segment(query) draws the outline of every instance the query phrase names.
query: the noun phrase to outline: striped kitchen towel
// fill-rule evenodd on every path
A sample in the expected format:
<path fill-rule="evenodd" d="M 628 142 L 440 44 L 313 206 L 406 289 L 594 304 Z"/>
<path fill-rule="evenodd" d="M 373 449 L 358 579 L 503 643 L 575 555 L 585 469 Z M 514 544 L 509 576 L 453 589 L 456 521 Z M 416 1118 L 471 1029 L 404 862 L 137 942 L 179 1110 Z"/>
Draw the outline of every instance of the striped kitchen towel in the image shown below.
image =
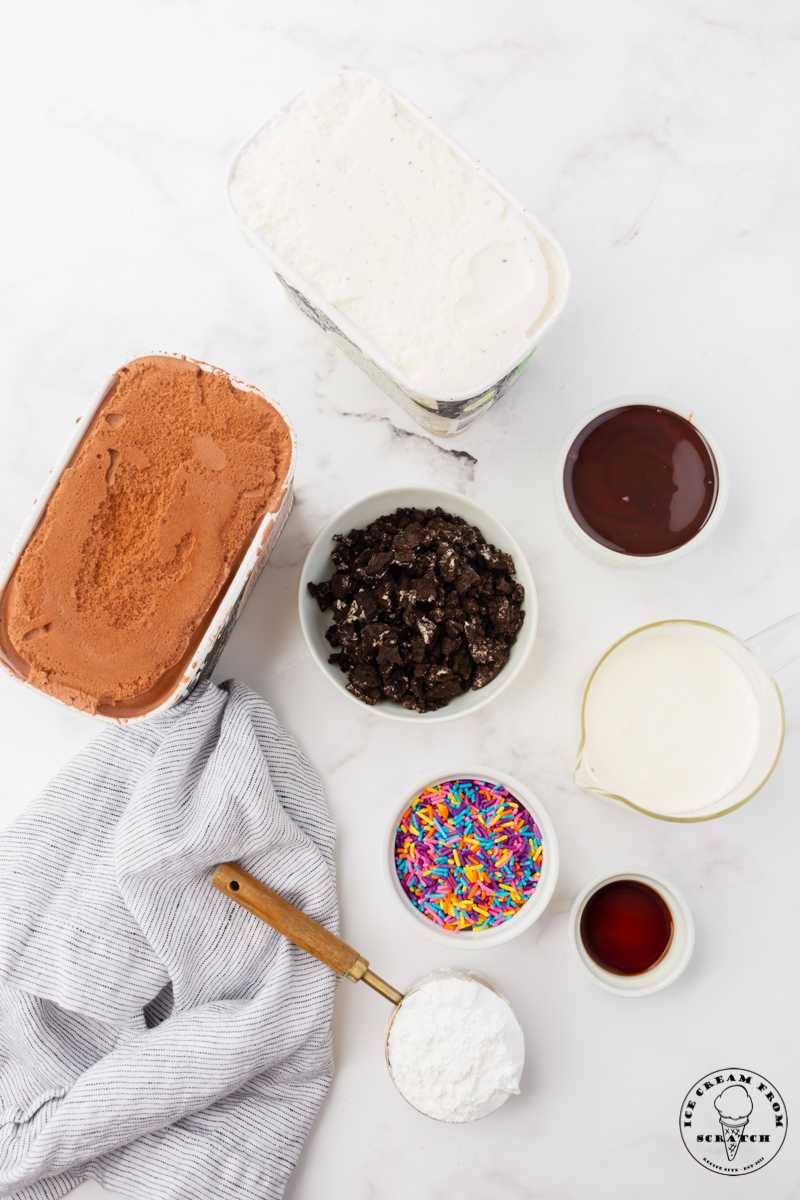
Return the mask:
<path fill-rule="evenodd" d="M 332 850 L 335 832 L 316 773 L 262 699 L 239 682 L 202 685 L 188 700 L 149 722 L 108 729 L 66 766 L 22 816 L 0 834 L 0 1193 L 30 1200 L 53 1200 L 88 1178 L 133 1200 L 265 1200 L 280 1197 L 327 1088 L 332 1072 L 330 1021 L 336 976 L 213 888 L 208 880 L 215 864 L 233 859 L 333 931 L 339 930 Z"/>

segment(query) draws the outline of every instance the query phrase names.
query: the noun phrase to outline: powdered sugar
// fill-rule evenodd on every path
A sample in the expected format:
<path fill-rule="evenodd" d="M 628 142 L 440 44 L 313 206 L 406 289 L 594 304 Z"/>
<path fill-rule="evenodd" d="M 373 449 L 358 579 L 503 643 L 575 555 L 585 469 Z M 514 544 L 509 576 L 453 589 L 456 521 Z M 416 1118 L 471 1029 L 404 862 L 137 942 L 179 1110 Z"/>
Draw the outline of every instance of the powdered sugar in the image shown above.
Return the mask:
<path fill-rule="evenodd" d="M 449 1122 L 469 1122 L 494 1111 L 511 1093 L 516 1095 L 524 1060 L 524 1041 L 522 1031 L 508 1002 L 480 981 L 465 972 L 440 971 L 429 976 L 403 1000 L 391 1024 L 387 1047 L 388 1064 L 395 1084 L 409 1103 L 430 1117 Z"/>

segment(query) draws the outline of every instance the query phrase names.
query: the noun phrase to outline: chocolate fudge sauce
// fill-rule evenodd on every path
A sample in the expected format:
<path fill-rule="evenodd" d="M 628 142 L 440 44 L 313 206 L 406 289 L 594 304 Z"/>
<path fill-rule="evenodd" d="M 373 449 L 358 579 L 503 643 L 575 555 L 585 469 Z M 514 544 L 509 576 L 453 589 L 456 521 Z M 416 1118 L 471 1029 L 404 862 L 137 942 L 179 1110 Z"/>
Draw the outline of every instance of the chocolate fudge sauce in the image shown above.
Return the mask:
<path fill-rule="evenodd" d="M 695 537 L 711 515 L 717 496 L 718 480 L 716 464 L 710 447 L 690 421 L 667 409 L 645 405 L 629 405 L 600 414 L 581 431 L 569 451 L 564 470 L 564 492 L 570 512 L 584 531 L 597 542 L 621 553 L 638 556 L 653 556 L 673 551 Z"/>
<path fill-rule="evenodd" d="M 649 886 L 635 880 L 615 880 L 603 886 L 589 898 L 581 916 L 580 935 L 586 951 L 599 966 L 613 974 L 629 976 L 643 973 L 655 966 L 663 957 L 672 942 L 673 925 L 670 909 L 660 894 Z"/>

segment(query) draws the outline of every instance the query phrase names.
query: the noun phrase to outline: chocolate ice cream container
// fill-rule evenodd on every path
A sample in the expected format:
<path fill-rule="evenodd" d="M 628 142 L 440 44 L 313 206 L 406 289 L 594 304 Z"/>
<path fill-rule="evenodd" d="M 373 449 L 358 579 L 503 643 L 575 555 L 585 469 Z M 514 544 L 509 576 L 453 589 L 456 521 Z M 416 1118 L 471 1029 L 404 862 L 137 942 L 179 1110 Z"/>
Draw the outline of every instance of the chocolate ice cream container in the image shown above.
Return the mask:
<path fill-rule="evenodd" d="M 227 175 L 227 196 L 234 220 L 246 240 L 267 262 L 290 301 L 316 324 L 363 372 L 429 433 L 445 439 L 463 432 L 490 409 L 517 380 L 539 344 L 561 314 L 568 295 L 569 271 L 565 254 L 557 241 L 535 216 L 478 161 L 438 127 L 424 113 L 394 89 L 387 88 L 399 111 L 450 150 L 456 159 L 498 194 L 512 212 L 521 218 L 537 241 L 547 267 L 548 285 L 546 303 L 528 333 L 525 347 L 491 375 L 479 389 L 442 395 L 421 391 L 360 327 L 351 320 L 257 232 L 250 228 L 237 209 L 232 192 L 232 183 L 243 154 L 277 116 L 286 112 L 307 89 L 303 90 L 275 112 L 236 152 Z M 382 82 L 356 72 L 343 72 L 339 75 L 355 75 L 386 87 Z M 279 187 L 281 180 L 277 179 L 269 185 Z"/>
<path fill-rule="evenodd" d="M 125 362 L 103 381 L 83 415 L 77 419 L 70 436 L 37 497 L 0 571 L 0 603 L 22 555 L 36 531 L 65 470 L 73 461 L 89 429 L 92 420 L 118 378 L 118 372 L 142 358 L 169 358 L 191 363 L 202 370 L 225 376 L 236 389 L 254 394 L 267 403 L 283 421 L 291 440 L 290 464 L 270 511 L 265 512 L 236 557 L 231 572 L 210 610 L 202 616 L 191 638 L 188 651 L 180 661 L 178 676 L 168 689 L 140 712 L 118 715 L 100 708 L 89 715 L 98 720 L 113 724 L 126 724 L 150 719 L 180 703 L 200 684 L 210 677 L 241 613 L 279 537 L 293 506 L 293 483 L 296 459 L 296 438 L 294 429 L 280 406 L 254 386 L 242 382 L 223 370 L 187 356 L 159 351 L 151 355 L 138 356 Z M 57 703 L 70 707 L 69 703 L 31 684 L 9 657 L 7 646 L 0 640 L 0 667 L 16 681 Z"/>

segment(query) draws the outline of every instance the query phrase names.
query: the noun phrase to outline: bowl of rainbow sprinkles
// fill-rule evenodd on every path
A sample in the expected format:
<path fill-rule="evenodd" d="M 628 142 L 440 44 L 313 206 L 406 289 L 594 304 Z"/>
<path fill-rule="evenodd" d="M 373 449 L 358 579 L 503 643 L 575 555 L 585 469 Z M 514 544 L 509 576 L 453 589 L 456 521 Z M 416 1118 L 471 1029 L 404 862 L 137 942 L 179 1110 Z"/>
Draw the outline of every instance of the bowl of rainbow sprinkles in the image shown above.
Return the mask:
<path fill-rule="evenodd" d="M 506 942 L 528 929 L 542 914 L 553 893 L 557 880 L 559 861 L 556 834 L 549 817 L 538 798 L 520 781 L 493 768 L 466 767 L 429 777 L 404 792 L 391 811 L 386 826 L 382 859 L 383 875 L 397 912 L 420 932 L 436 942 L 472 949 L 483 949 Z"/>

